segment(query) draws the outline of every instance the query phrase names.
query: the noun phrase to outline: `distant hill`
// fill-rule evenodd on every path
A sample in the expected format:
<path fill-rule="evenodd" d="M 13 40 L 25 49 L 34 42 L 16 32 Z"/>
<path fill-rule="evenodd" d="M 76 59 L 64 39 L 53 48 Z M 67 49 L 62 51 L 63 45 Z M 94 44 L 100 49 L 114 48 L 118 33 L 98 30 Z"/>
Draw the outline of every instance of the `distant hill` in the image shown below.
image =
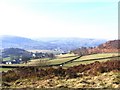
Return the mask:
<path fill-rule="evenodd" d="M 46 44 L 45 42 L 39 41 L 40 42 L 27 38 L 15 36 L 11 36 L 5 35 L 6 36 L 1 36 L 0 38 L 2 42 L 2 46 L 0 46 L 0 47 L 5 48 L 15 48 L 28 49 L 37 49 L 39 47 L 41 49 L 45 48 L 43 46 L 47 45 Z M 42 46 L 42 47 L 41 48 L 41 46 Z"/>
<path fill-rule="evenodd" d="M 0 38 L 2 42 L 2 46 L 0 45 L 1 48 L 19 48 L 29 50 L 56 50 L 65 51 L 69 51 L 83 46 L 88 47 L 92 47 L 97 46 L 105 42 L 106 42 L 106 40 L 96 39 L 80 38 L 42 38 L 38 40 L 39 39 L 33 39 L 35 40 L 31 39 L 22 37 L 14 36 L 8 36 L 4 35 L 6 36 L 0 36 Z"/>
<path fill-rule="evenodd" d="M 96 39 L 82 38 L 43 38 L 41 39 L 36 39 L 39 41 L 43 41 L 49 43 L 54 46 L 58 49 L 66 50 L 67 51 L 72 50 L 77 48 L 85 46 L 83 47 L 94 47 L 106 42 L 107 40 L 100 39 Z"/>
<path fill-rule="evenodd" d="M 95 47 L 101 44 L 106 42 L 108 40 L 102 39 L 98 39 L 84 38 L 76 38 L 72 37 L 64 38 L 60 37 L 62 38 L 41 38 L 33 39 L 39 41 L 43 41 L 47 43 L 49 43 L 49 47 L 52 47 L 50 48 L 60 50 L 67 51 L 68 51 L 76 49 L 80 47 Z"/>

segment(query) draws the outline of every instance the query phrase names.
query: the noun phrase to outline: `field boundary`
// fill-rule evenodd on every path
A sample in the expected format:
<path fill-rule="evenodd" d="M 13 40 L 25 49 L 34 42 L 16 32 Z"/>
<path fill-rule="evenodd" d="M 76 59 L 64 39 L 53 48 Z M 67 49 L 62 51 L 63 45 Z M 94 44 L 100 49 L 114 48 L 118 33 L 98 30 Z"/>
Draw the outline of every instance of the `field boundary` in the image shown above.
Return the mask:
<path fill-rule="evenodd" d="M 74 62 L 73 61 L 80 58 L 82 56 L 79 56 L 75 58 L 62 63 L 56 64 L 47 65 L 41 66 L 40 67 L 45 67 L 58 66 L 62 65 L 62 67 L 65 63 L 66 64 L 70 62 Z M 28 65 L 24 66 L 17 66 L 13 65 L 15 66 L 4 65 L 2 66 L 0 66 L 0 67 L 5 68 L 13 68 L 26 67 L 37 67 L 39 66 L 26 66 Z"/>
<path fill-rule="evenodd" d="M 101 58 L 89 59 L 82 60 L 78 61 L 73 61 L 75 62 L 79 62 L 90 61 L 99 60 L 110 59 L 115 58 L 119 58 L 120 56 L 115 56 L 113 57 L 109 57 Z"/>
<path fill-rule="evenodd" d="M 80 58 L 81 57 L 83 56 L 79 56 L 75 58 L 65 62 L 57 64 L 54 64 L 41 66 L 40 67 L 46 67 L 59 66 L 64 66 L 62 65 L 74 62 L 84 62 L 89 61 L 102 60 L 106 59 L 119 58 L 120 56 L 108 57 L 102 58 L 88 59 L 78 61 L 74 61 Z M 4 66 L 0 65 L 0 68 L 13 68 L 26 67 L 37 67 L 39 66 L 26 66 L 28 65 L 24 66 L 16 66 L 14 65 L 15 66 L 2 65 Z"/>

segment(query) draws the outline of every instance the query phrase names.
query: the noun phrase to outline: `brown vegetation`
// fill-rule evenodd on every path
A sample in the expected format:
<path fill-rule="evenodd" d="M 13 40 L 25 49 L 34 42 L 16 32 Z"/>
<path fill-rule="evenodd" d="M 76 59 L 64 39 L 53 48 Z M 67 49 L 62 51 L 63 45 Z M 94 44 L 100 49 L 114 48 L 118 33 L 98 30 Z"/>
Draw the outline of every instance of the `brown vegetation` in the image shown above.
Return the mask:
<path fill-rule="evenodd" d="M 19 79 L 36 77 L 41 78 L 51 78 L 51 76 L 65 77 L 70 78 L 75 78 L 80 76 L 82 76 L 77 73 L 83 73 L 83 75 L 98 75 L 100 73 L 109 72 L 114 70 L 115 71 L 120 71 L 120 60 L 110 60 L 112 61 L 102 62 L 95 62 L 90 64 L 84 65 L 81 64 L 77 66 L 71 67 L 67 69 L 63 69 L 62 67 L 56 68 L 50 67 L 46 68 L 34 67 L 23 67 L 12 70 L 10 70 L 7 72 L 3 72 L 2 75 L 3 81 L 12 82 L 10 81 L 15 81 Z"/>
<path fill-rule="evenodd" d="M 94 88 L 98 87 L 99 88 L 119 88 L 120 86 L 120 82 L 119 84 L 120 78 L 120 60 L 109 60 L 111 61 L 103 62 L 96 62 L 89 64 L 85 65 L 81 64 L 77 66 L 72 67 L 65 69 L 64 69 L 61 67 L 48 67 L 44 68 L 38 67 L 25 67 L 17 68 L 13 70 L 9 70 L 8 72 L 2 72 L 2 86 L 5 87 L 21 87 L 19 88 L 27 87 L 25 88 L 29 87 L 36 88 L 34 87 L 41 88 L 66 88 L 64 87 L 71 88 L 87 88 L 89 87 Z"/>
<path fill-rule="evenodd" d="M 96 47 L 92 48 L 94 47 L 86 48 L 85 47 L 79 48 L 78 49 L 71 51 L 74 53 L 80 55 L 86 55 L 98 53 L 114 53 L 112 52 L 116 53 L 120 52 L 120 40 L 112 40 L 114 41 L 109 41 L 105 43 L 98 46 L 99 47 Z"/>

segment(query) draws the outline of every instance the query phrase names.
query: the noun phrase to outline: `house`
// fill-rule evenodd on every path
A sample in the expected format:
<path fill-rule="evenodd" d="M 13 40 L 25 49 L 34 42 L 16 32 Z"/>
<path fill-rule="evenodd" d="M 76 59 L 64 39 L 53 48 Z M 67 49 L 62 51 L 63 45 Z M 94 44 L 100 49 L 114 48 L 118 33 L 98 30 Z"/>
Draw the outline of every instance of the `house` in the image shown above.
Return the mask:
<path fill-rule="evenodd" d="M 11 61 L 2 61 L 2 64 L 12 64 Z"/>
<path fill-rule="evenodd" d="M 32 56 L 34 58 L 45 58 L 47 55 L 44 53 L 40 53 L 42 52 L 38 53 L 33 53 Z"/>
<path fill-rule="evenodd" d="M 12 64 L 12 62 L 6 62 L 6 64 Z"/>
<path fill-rule="evenodd" d="M 34 58 L 37 56 L 33 53 L 32 56 Z"/>
<path fill-rule="evenodd" d="M 13 59 L 15 60 L 3 61 L 2 60 L 2 64 L 20 64 L 22 60 L 20 59 Z"/>

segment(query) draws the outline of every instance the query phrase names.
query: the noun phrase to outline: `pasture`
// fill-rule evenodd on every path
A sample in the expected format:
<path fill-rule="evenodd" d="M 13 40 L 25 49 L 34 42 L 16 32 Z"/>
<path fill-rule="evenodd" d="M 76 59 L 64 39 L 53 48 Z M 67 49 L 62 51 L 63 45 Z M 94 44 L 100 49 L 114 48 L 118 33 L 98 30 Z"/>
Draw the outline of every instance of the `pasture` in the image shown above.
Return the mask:
<path fill-rule="evenodd" d="M 10 59 L 10 57 L 5 57 L 7 58 L 3 58 L 3 61 L 9 61 Z"/>
<path fill-rule="evenodd" d="M 104 62 L 108 60 L 110 60 L 112 59 L 108 57 L 111 57 L 120 56 L 118 53 L 103 53 L 99 54 L 95 54 L 83 56 L 81 58 L 77 59 L 70 63 L 63 65 L 65 66 L 69 66 L 67 67 L 74 66 L 81 64 L 89 64 L 95 62 L 95 61 Z M 118 59 L 118 58 L 119 57 L 115 58 Z M 119 58 L 119 60 L 120 60 L 120 59 Z"/>
<path fill-rule="evenodd" d="M 109 57 L 118 56 L 120 54 L 116 53 L 101 53 L 99 54 L 95 54 L 83 56 L 75 61 L 79 61 L 84 60 L 91 59 L 104 58 Z"/>
<path fill-rule="evenodd" d="M 83 56 L 78 59 L 75 60 L 66 64 L 63 65 L 66 66 L 70 66 L 68 67 L 77 65 L 82 64 L 87 64 L 92 63 L 96 61 L 100 61 L 101 62 L 106 61 L 111 59 L 108 57 L 112 57 L 120 55 L 117 53 L 102 53 L 100 54 L 95 54 Z M 77 57 L 79 57 L 74 54 L 65 54 L 63 55 L 57 55 L 55 59 L 43 58 L 45 59 L 36 59 L 32 60 L 27 64 L 35 66 L 33 65 L 39 65 L 36 63 L 39 63 L 40 64 L 40 61 L 44 61 L 42 62 L 41 63 L 42 64 L 49 65 L 60 64 L 66 62 L 75 58 Z"/>
<path fill-rule="evenodd" d="M 5 72 L 9 70 L 12 70 L 12 68 L 0 68 L 0 72 L 4 71 Z"/>
<path fill-rule="evenodd" d="M 96 61 L 100 61 L 101 62 L 109 60 L 111 60 L 110 56 L 111 57 L 114 57 L 120 55 L 117 53 L 103 53 L 99 54 L 95 54 L 83 56 L 77 59 L 74 58 L 79 57 L 73 54 L 67 54 L 61 55 L 57 55 L 56 58 L 52 59 L 48 58 L 43 58 L 30 60 L 28 63 L 24 64 L 9 64 L 7 65 L 5 64 L 1 66 L 10 66 L 14 67 L 15 66 L 19 67 L 24 66 L 42 66 L 51 65 L 55 65 L 60 64 L 66 62 L 68 62 L 63 65 L 63 67 L 67 67 L 74 66 L 81 64 L 87 64 L 92 63 Z M 71 59 L 76 59 L 71 62 L 69 62 L 67 61 L 73 60 Z"/>

